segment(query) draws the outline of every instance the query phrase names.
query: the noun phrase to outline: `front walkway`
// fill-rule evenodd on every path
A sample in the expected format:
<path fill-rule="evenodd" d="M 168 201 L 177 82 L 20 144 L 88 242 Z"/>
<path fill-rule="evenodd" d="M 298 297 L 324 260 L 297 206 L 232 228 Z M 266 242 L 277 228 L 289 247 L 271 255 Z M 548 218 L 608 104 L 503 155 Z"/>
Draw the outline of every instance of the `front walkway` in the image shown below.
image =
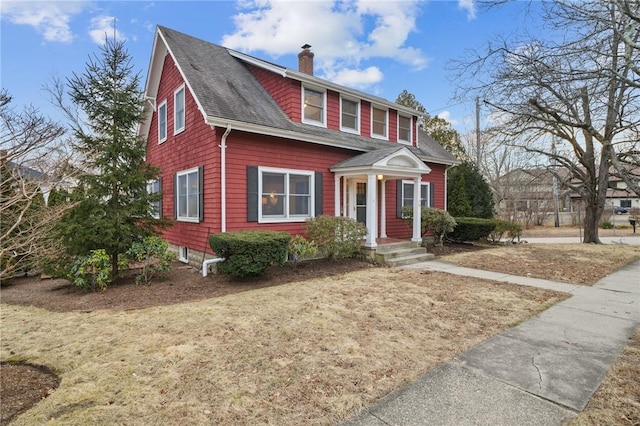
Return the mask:
<path fill-rule="evenodd" d="M 581 286 L 461 267 L 446 262 L 432 261 L 413 265 L 405 268 L 439 271 L 567 292 L 573 296 L 520 325 L 490 339 L 427 372 L 413 383 L 390 394 L 349 422 L 350 426 L 417 425 L 561 425 L 564 420 L 574 416 L 584 408 L 640 322 L 640 261 L 635 262 L 602 279 L 592 287 Z"/>

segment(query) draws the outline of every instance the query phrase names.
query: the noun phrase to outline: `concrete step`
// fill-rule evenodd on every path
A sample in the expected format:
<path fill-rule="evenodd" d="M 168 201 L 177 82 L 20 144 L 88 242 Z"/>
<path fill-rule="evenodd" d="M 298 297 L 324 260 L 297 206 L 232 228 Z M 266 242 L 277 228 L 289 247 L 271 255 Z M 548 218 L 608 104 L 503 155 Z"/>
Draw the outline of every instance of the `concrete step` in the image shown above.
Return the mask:
<path fill-rule="evenodd" d="M 376 247 L 376 252 L 380 254 L 384 254 L 392 252 L 399 250 L 418 248 L 422 245 L 418 242 L 405 241 L 407 242 L 392 243 L 388 244 L 381 244 Z"/>
<path fill-rule="evenodd" d="M 402 257 L 398 257 L 390 259 L 385 259 L 385 264 L 392 267 L 396 267 L 414 264 L 416 263 L 428 261 L 435 259 L 435 255 L 430 253 L 423 252 L 422 254 L 418 254 L 410 255 Z"/>
<path fill-rule="evenodd" d="M 404 248 L 389 252 L 383 253 L 384 259 L 387 260 L 403 257 L 407 257 L 412 255 L 416 255 L 425 254 L 426 250 L 422 247 L 414 247 L 412 248 Z"/>

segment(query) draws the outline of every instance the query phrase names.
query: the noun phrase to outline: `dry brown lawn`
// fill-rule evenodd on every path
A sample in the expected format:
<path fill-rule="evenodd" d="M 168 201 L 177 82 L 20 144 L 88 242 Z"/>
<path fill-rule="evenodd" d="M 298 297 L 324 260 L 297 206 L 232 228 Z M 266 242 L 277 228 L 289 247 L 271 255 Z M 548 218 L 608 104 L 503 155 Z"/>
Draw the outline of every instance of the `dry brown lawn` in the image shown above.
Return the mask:
<path fill-rule="evenodd" d="M 501 246 L 491 249 L 443 256 L 439 260 L 451 262 L 461 266 L 488 270 L 516 275 L 523 275 L 543 279 L 576 284 L 590 285 L 619 268 L 635 260 L 640 259 L 640 246 L 615 244 L 607 245 L 583 244 L 520 244 L 508 246 Z"/>
<path fill-rule="evenodd" d="M 380 268 L 374 268 L 327 278 L 308 280 L 193 302 L 126 311 L 54 312 L 38 308 L 0 304 L 1 361 L 27 361 L 47 366 L 61 376 L 60 388 L 15 420 L 15 425 L 47 424 L 230 424 L 325 425 L 339 423 L 386 394 L 416 378 L 425 371 L 550 306 L 566 296 L 559 293 L 444 274 Z"/>

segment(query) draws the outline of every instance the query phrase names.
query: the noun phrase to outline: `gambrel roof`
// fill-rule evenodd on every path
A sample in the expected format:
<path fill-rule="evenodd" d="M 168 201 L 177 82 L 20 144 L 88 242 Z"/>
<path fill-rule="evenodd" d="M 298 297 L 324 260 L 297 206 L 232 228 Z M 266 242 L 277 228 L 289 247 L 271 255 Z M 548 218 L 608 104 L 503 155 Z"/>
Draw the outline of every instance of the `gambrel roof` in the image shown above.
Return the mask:
<path fill-rule="evenodd" d="M 311 76 L 252 57 L 158 25 L 145 90 L 145 94 L 155 106 L 157 92 L 166 53 L 171 55 L 207 124 L 222 127 L 230 125 L 235 129 L 255 133 L 332 146 L 364 152 L 397 146 L 396 143 L 296 122 L 290 119 L 245 64 L 251 63 L 281 74 L 285 78 L 300 80 L 309 79 L 330 89 L 345 93 L 404 112 L 419 113 L 406 107 Z M 416 155 L 426 161 L 443 164 L 457 164 L 457 159 L 432 140 L 419 140 L 419 148 L 408 147 Z M 151 110 L 147 119 L 140 129 L 140 134 L 146 136 L 149 130 Z"/>

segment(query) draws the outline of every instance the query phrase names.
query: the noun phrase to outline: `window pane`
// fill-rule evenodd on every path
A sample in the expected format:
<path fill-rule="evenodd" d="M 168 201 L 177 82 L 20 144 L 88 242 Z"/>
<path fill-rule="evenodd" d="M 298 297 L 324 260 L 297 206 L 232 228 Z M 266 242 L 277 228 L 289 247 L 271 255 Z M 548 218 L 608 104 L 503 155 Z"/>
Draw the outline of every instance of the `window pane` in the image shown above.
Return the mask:
<path fill-rule="evenodd" d="M 176 92 L 175 99 L 175 131 L 182 129 L 185 125 L 184 108 L 184 88 L 183 88 Z"/>
<path fill-rule="evenodd" d="M 381 109 L 373 108 L 373 124 L 372 133 L 378 135 L 383 136 L 387 136 L 386 129 L 386 111 Z"/>
<path fill-rule="evenodd" d="M 403 183 L 403 185 L 402 206 L 408 206 L 412 207 L 413 205 L 413 183 Z"/>
<path fill-rule="evenodd" d="M 199 195 L 198 190 L 198 172 L 193 172 L 188 174 L 188 187 L 187 191 L 188 195 L 188 202 L 187 213 L 188 217 L 193 218 L 199 217 L 198 204 Z"/>
<path fill-rule="evenodd" d="M 309 215 L 310 207 L 310 196 L 296 196 L 292 195 L 290 198 L 290 202 L 289 215 Z"/>
<path fill-rule="evenodd" d="M 399 116 L 399 131 L 398 138 L 401 140 L 406 141 L 410 141 L 410 139 L 411 131 L 410 133 L 411 122 L 410 118 L 401 116 Z"/>
<path fill-rule="evenodd" d="M 187 217 L 187 175 L 179 175 L 178 178 L 178 216 Z"/>
<path fill-rule="evenodd" d="M 166 103 L 161 106 L 160 106 L 158 114 L 159 124 L 159 140 L 163 140 L 165 139 L 167 135 L 166 118 Z"/>
<path fill-rule="evenodd" d="M 323 122 L 324 115 L 323 111 L 324 107 L 324 93 L 308 89 L 304 89 L 304 118 L 308 120 Z"/>
<path fill-rule="evenodd" d="M 310 203 L 311 199 L 310 194 L 310 176 L 306 175 L 296 175 L 292 174 L 289 178 L 289 193 L 290 195 L 289 200 L 289 215 L 308 215 L 310 210 Z"/>
<path fill-rule="evenodd" d="M 269 173 L 262 173 L 262 214 L 268 216 L 284 216 L 285 190 L 285 174 Z"/>
<path fill-rule="evenodd" d="M 357 130 L 357 118 L 358 106 L 357 102 L 352 101 L 344 99 L 342 101 L 342 127 L 348 128 L 352 129 Z"/>

